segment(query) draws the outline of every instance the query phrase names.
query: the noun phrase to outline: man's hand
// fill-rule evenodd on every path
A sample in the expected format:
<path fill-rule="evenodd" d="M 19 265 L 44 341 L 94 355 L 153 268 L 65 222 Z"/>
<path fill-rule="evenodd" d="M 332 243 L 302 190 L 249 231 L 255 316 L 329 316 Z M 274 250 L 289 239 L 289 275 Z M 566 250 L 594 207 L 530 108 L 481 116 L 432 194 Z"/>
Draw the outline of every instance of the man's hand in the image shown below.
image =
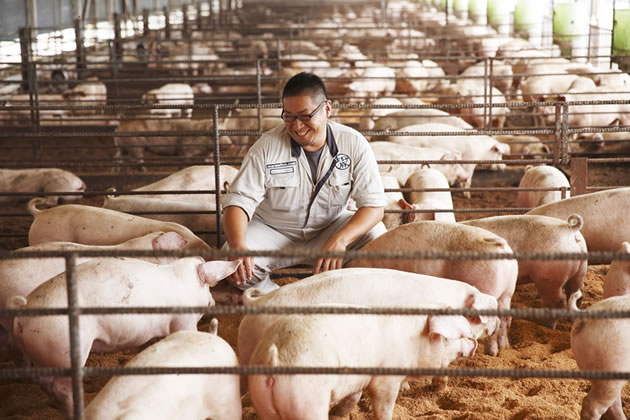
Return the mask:
<path fill-rule="evenodd" d="M 331 270 L 338 269 L 342 268 L 343 261 L 343 257 L 328 257 L 324 258 L 319 258 L 316 262 L 313 269 L 314 274 Z M 333 237 L 322 247 L 322 251 L 346 251 L 346 246 L 344 242 Z"/>
<path fill-rule="evenodd" d="M 242 261 L 238 268 L 230 277 L 233 282 L 237 284 L 244 284 L 253 277 L 254 257 L 250 256 L 242 256 L 240 257 L 234 257 L 230 260 L 235 260 Z M 240 250 L 247 250 L 247 248 L 237 248 Z"/>

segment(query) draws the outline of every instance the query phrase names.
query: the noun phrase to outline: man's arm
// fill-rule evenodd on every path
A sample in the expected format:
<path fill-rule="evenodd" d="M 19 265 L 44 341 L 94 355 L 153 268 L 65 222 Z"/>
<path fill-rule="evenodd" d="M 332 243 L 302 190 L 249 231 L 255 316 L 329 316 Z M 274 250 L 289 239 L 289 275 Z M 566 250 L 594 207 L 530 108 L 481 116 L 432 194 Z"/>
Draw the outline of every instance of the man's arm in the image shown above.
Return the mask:
<path fill-rule="evenodd" d="M 382 220 L 384 215 L 384 207 L 360 207 L 345 226 L 331 237 L 322 248 L 323 251 L 345 251 L 347 246 L 359 238 L 366 233 Z M 331 270 L 342 268 L 343 258 L 337 258 L 329 257 L 327 258 L 319 258 L 316 262 L 313 269 L 314 274 Z"/>
<path fill-rule="evenodd" d="M 241 207 L 235 206 L 229 206 L 224 209 L 223 222 L 223 227 L 228 245 L 230 249 L 241 250 L 247 250 L 246 235 L 248 224 L 248 218 L 247 214 Z M 244 284 L 252 278 L 254 264 L 253 257 L 249 256 L 243 256 L 232 259 L 241 261 L 241 264 L 236 272 L 229 277 L 237 284 Z"/>

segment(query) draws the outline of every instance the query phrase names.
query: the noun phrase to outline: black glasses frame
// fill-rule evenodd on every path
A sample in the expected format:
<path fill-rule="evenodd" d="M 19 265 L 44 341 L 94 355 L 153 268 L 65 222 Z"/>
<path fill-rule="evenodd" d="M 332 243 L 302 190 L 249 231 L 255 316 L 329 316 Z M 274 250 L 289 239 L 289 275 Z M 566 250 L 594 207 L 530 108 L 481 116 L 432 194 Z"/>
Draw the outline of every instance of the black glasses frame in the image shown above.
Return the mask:
<path fill-rule="evenodd" d="M 287 123 L 291 123 L 299 119 L 302 122 L 309 122 L 312 118 L 328 100 L 325 100 L 319 104 L 310 114 L 300 115 L 286 115 L 284 109 L 282 110 L 280 118 Z"/>

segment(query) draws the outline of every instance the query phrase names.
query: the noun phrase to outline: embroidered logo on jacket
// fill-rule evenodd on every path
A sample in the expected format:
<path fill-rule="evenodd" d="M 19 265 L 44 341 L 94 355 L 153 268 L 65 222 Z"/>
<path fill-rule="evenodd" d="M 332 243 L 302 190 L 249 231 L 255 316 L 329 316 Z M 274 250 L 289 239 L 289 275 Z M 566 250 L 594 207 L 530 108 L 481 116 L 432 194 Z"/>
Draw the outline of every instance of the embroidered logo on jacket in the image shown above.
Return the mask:
<path fill-rule="evenodd" d="M 348 155 L 344 154 L 338 154 L 335 158 L 335 167 L 340 170 L 344 170 L 349 168 L 351 164 L 351 159 Z"/>

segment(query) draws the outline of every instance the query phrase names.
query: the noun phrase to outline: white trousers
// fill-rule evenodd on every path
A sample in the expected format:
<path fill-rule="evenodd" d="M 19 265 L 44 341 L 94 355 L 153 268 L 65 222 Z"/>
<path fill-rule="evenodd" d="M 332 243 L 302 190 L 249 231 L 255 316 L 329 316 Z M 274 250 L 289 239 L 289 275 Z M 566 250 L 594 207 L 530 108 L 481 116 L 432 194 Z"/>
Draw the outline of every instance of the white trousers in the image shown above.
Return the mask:
<path fill-rule="evenodd" d="M 297 241 L 265 224 L 255 216 L 250 221 L 246 234 L 246 245 L 251 250 L 320 250 L 331 237 L 350 221 L 355 212 L 346 211 L 328 227 L 308 241 Z M 246 283 L 237 285 L 228 278 L 224 279 L 234 286 L 243 290 L 253 287 L 257 287 L 269 292 L 279 287 L 270 280 L 270 272 L 299 264 L 314 264 L 317 259 L 306 257 L 261 257 L 254 257 L 254 270 L 252 279 Z M 358 250 L 387 231 L 383 223 L 380 222 L 370 230 L 348 246 L 347 250 Z M 221 249 L 229 249 L 227 241 Z M 349 261 L 344 261 L 345 266 Z"/>

